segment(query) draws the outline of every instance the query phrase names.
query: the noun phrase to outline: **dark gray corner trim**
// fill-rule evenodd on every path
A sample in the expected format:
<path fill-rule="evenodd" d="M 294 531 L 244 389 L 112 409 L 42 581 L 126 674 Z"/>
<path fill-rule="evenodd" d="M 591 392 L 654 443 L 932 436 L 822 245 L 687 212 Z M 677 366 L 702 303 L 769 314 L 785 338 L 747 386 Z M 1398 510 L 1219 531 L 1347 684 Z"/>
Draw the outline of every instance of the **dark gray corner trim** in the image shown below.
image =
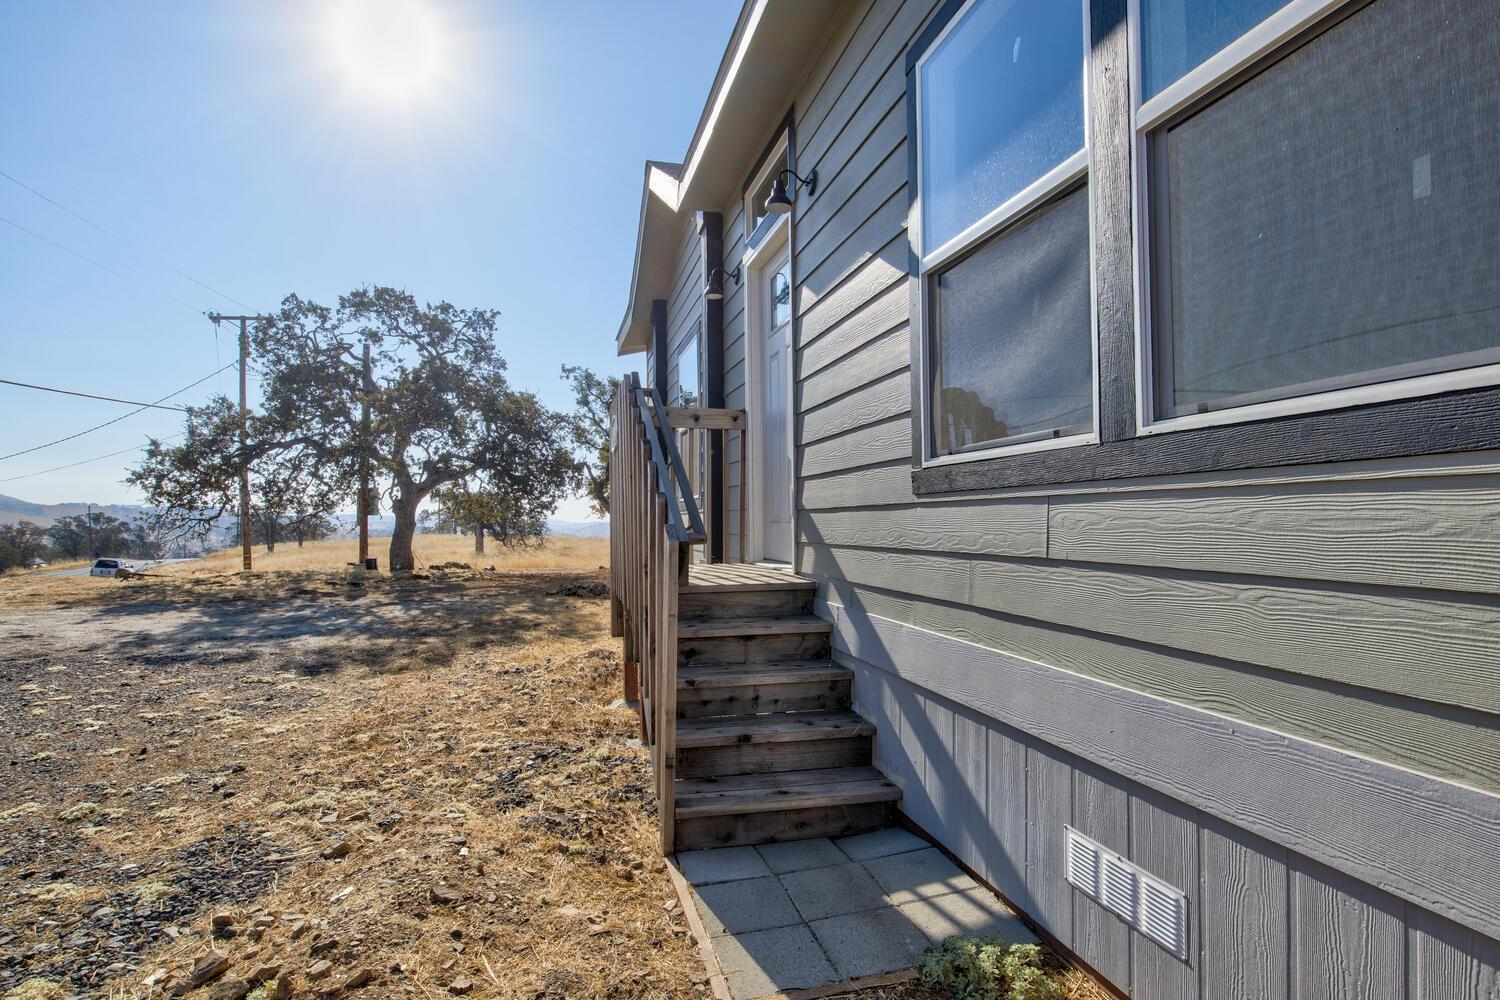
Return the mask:
<path fill-rule="evenodd" d="M 1500 447 L 1500 388 L 1486 388 L 1311 414 L 1161 434 L 913 471 L 913 489 L 918 495 L 1228 470 L 1313 464 L 1486 450 Z"/>
<path fill-rule="evenodd" d="M 788 109 L 780 124 L 776 128 L 768 142 L 749 169 L 741 186 L 741 199 L 747 194 L 754 179 L 772 154 L 784 133 L 788 136 L 786 167 L 792 170 L 796 169 L 795 153 L 796 145 L 794 107 Z"/>
<path fill-rule="evenodd" d="M 946 0 L 931 17 L 924 28 L 917 36 L 907 51 L 904 66 L 906 74 L 910 76 L 917 62 L 938 36 L 963 7 L 967 0 Z"/>
<path fill-rule="evenodd" d="M 1135 340 L 1132 193 L 1129 64 L 1127 0 L 1091 0 L 1089 15 L 1090 45 L 1088 92 L 1091 153 L 1089 179 L 1095 266 L 1092 282 L 1097 336 L 1098 396 L 1100 439 L 1106 442 L 1131 438 L 1135 433 Z"/>
<path fill-rule="evenodd" d="M 921 411 L 923 400 L 921 381 L 925 376 L 922 361 L 922 346 L 918 338 L 926 335 L 927 325 L 920 313 L 922 306 L 920 264 L 914 235 L 921 224 L 917 209 L 918 193 L 919 159 L 917 117 L 918 112 L 916 76 L 910 71 L 916 60 L 909 54 L 906 80 L 907 154 L 908 163 L 906 240 L 907 244 L 907 272 L 909 276 L 909 330 L 913 332 L 909 339 L 911 383 L 911 408 L 912 466 L 920 469 L 925 449 Z M 913 45 L 911 53 L 919 53 L 926 48 Z M 951 0 L 944 8 L 952 7 L 955 12 L 959 7 Z M 948 18 L 943 18 L 941 24 L 951 18 L 953 12 L 948 12 Z"/>
<path fill-rule="evenodd" d="M 654 299 L 651 303 L 650 319 L 651 329 L 651 349 L 652 353 L 651 366 L 651 384 L 665 395 L 670 391 L 667 382 L 670 360 L 668 353 L 668 302 L 663 299 Z"/>
<path fill-rule="evenodd" d="M 703 298 L 704 405 L 721 409 L 725 404 L 724 373 L 724 301 Z M 723 460 L 725 442 L 722 430 L 708 434 L 708 468 L 709 561 L 716 563 L 725 559 L 724 539 L 727 504 Z M 701 259 L 703 263 L 700 288 L 706 285 L 710 272 L 723 268 L 723 215 L 719 212 L 701 212 L 700 219 Z"/>
<path fill-rule="evenodd" d="M 821 599 L 814 610 L 834 623 L 835 659 L 850 657 L 1097 764 L 1117 774 L 1492 937 L 1500 937 L 1500 883 L 1492 863 L 1500 820 L 1500 797 L 1165 700 Z"/>

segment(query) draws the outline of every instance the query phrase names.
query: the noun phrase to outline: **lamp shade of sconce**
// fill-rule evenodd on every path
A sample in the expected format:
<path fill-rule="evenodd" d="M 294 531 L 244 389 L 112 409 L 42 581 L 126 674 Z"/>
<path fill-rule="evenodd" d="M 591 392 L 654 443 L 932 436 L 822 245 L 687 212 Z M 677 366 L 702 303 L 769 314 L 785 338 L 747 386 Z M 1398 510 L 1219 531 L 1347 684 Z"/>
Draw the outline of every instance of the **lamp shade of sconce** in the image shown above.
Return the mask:
<path fill-rule="evenodd" d="M 778 173 L 773 183 L 773 189 L 765 207 L 769 214 L 786 214 L 792 211 L 793 204 L 792 197 L 798 189 L 805 186 L 810 197 L 815 191 L 817 180 L 817 170 L 812 170 L 805 179 L 789 169 L 784 169 Z M 793 192 L 790 196 L 785 182 L 788 175 L 794 180 Z"/>
<path fill-rule="evenodd" d="M 730 272 L 721 267 L 716 267 L 710 270 L 704 291 L 704 299 L 711 301 L 718 301 L 724 299 L 724 276 L 733 277 L 737 286 L 740 282 L 740 267 L 738 266 Z"/>

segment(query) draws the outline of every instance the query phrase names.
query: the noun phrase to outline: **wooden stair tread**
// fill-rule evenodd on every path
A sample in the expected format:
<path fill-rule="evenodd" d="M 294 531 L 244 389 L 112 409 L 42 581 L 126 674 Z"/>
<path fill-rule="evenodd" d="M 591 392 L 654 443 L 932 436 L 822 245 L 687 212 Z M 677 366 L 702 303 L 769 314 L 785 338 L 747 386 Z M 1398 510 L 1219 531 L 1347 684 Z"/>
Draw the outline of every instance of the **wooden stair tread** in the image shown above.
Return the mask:
<path fill-rule="evenodd" d="M 760 812 L 777 812 L 796 809 L 820 808 L 897 801 L 902 797 L 900 789 L 875 768 L 866 766 L 733 776 L 719 778 L 678 780 L 676 787 L 676 813 L 683 819 Z"/>
<path fill-rule="evenodd" d="M 835 739 L 874 735 L 876 727 L 853 712 L 817 712 L 783 713 L 740 717 L 678 720 L 676 742 L 679 749 L 687 749 L 757 743 L 792 742 L 825 739 Z"/>
<path fill-rule="evenodd" d="M 789 589 L 811 590 L 816 588 L 816 582 L 798 576 L 788 570 L 746 565 L 710 565 L 696 564 L 690 567 L 688 583 L 682 590 L 688 593 L 726 593 Z"/>
<path fill-rule="evenodd" d="M 793 615 L 777 617 L 695 620 L 678 622 L 678 639 L 729 637 L 757 635 L 802 634 L 831 634 L 832 624 L 814 615 Z"/>
<path fill-rule="evenodd" d="M 721 664 L 681 667 L 678 671 L 679 691 L 717 687 L 763 685 L 783 683 L 807 683 L 845 680 L 852 677 L 852 670 L 825 660 L 815 661 L 794 661 L 753 664 Z"/>

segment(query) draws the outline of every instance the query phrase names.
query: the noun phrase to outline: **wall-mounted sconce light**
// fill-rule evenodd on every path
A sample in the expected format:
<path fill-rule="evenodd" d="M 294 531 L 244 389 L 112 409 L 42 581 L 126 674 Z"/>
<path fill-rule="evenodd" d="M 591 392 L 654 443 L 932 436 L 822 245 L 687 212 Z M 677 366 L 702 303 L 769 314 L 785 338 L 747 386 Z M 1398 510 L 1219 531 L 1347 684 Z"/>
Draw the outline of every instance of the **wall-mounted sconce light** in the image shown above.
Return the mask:
<path fill-rule="evenodd" d="M 805 179 L 789 169 L 784 169 L 778 173 L 773 184 L 773 190 L 765 205 L 767 212 L 775 214 L 786 214 L 791 212 L 793 203 L 788 194 L 785 179 L 789 174 L 794 180 L 793 195 L 800 187 L 805 186 L 810 197 L 815 193 L 817 178 L 817 170 L 812 170 Z"/>
<path fill-rule="evenodd" d="M 724 299 L 724 280 L 725 276 L 732 277 L 738 286 L 741 279 L 741 270 L 739 265 L 730 272 L 721 267 L 715 267 L 709 273 L 704 293 L 705 300 L 718 301 Z"/>

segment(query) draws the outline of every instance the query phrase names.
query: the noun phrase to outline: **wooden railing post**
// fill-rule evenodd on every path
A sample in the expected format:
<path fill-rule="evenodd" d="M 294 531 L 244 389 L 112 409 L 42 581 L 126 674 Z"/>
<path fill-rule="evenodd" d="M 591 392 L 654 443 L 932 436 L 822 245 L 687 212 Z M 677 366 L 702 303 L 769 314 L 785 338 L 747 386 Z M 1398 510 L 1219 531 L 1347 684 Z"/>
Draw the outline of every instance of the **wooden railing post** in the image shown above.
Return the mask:
<path fill-rule="evenodd" d="M 731 410 L 667 408 L 656 389 L 645 390 L 634 373 L 624 377 L 611 409 L 611 560 L 612 627 L 624 642 L 623 686 L 626 698 L 637 702 L 643 741 L 650 750 L 663 852 L 675 850 L 675 799 L 678 600 L 681 590 L 687 585 L 694 546 L 705 543 L 711 516 L 705 520 L 694 484 L 718 471 L 728 481 L 727 452 L 721 469 L 698 454 L 708 443 L 707 435 L 716 435 L 723 444 L 729 430 L 737 431 L 741 445 L 740 559 L 745 553 L 745 413 Z M 703 495 L 702 504 L 722 504 L 723 524 L 728 520 L 727 489 L 722 496 Z"/>

